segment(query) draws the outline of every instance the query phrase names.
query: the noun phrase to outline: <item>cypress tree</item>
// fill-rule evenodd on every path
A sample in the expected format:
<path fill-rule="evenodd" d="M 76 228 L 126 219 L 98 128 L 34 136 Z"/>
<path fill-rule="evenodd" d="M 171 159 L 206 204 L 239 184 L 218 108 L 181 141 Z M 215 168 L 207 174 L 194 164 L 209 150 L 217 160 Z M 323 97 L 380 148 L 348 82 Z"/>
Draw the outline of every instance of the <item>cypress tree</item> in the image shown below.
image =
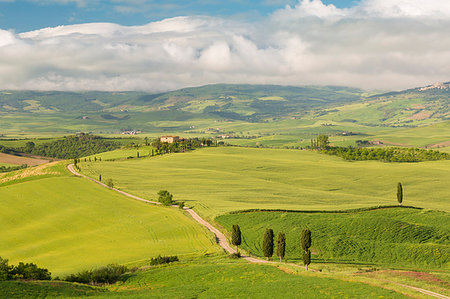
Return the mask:
<path fill-rule="evenodd" d="M 274 239 L 274 234 L 272 229 L 268 228 L 267 228 L 265 232 L 263 241 L 263 245 L 262 247 L 264 256 L 269 260 L 270 259 L 268 258 L 273 256 L 274 242 L 273 237 Z"/>
<path fill-rule="evenodd" d="M 277 238 L 277 250 L 276 252 L 280 259 L 280 262 L 282 262 L 282 260 L 285 256 L 286 238 L 285 234 L 281 232 L 279 232 Z"/>
<path fill-rule="evenodd" d="M 101 183 L 102 178 L 101 174 L 99 174 L 99 180 Z"/>
<path fill-rule="evenodd" d="M 139 152 L 137 152 L 137 158 L 141 157 L 139 156 Z"/>
<path fill-rule="evenodd" d="M 403 196 L 403 191 L 402 184 L 399 182 L 397 186 L 397 200 L 400 206 L 401 204 L 402 206 Z"/>
<path fill-rule="evenodd" d="M 233 225 L 232 230 L 232 244 L 236 246 L 237 250 L 237 252 L 239 252 L 238 247 L 241 243 L 241 233 L 239 225 Z"/>
<path fill-rule="evenodd" d="M 308 265 L 310 264 L 311 260 L 311 253 L 309 249 L 311 246 L 311 231 L 307 228 L 303 230 L 301 236 L 301 244 L 303 252 L 303 261 L 306 268 L 307 271 L 308 269 Z"/>

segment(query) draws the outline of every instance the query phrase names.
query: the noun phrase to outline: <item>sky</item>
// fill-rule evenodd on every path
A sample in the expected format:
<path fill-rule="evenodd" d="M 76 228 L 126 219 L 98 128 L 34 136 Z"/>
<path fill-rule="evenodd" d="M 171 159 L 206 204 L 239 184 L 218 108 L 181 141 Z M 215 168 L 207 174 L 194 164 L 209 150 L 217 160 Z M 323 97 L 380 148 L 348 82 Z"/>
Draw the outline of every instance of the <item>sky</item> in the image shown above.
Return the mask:
<path fill-rule="evenodd" d="M 438 81 L 450 81 L 450 0 L 444 0 L 230 0 L 226 1 L 212 0 L 179 1 L 169 0 L 0 0 L 0 89 L 71 90 L 140 90 L 156 92 L 215 83 L 238 83 L 294 85 L 337 85 L 357 87 L 369 90 L 397 90 L 431 84 Z"/>

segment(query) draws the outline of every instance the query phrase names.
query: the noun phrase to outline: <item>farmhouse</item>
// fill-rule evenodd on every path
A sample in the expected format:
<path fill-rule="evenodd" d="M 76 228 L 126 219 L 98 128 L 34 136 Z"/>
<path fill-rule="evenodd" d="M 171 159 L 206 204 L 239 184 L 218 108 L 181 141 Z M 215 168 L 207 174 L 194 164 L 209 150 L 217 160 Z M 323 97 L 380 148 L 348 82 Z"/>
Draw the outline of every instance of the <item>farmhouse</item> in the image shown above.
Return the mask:
<path fill-rule="evenodd" d="M 160 139 L 161 143 L 162 142 L 172 143 L 180 140 L 179 136 L 161 136 Z"/>

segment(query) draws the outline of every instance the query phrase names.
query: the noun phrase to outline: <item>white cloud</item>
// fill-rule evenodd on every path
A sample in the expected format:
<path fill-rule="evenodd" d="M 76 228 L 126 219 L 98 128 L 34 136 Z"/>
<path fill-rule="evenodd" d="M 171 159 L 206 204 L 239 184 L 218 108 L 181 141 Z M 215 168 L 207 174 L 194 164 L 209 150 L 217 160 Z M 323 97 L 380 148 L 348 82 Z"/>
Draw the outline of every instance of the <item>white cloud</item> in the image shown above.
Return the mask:
<path fill-rule="evenodd" d="M 448 33 L 450 18 L 441 17 L 450 14 L 446 3 L 440 1 L 366 0 L 353 9 L 339 9 L 333 6 L 328 6 L 317 0 L 305 0 L 294 6 L 279 10 L 266 20 L 252 23 L 233 21 L 210 17 L 179 17 L 151 23 L 143 26 L 124 26 L 106 23 L 85 24 L 48 28 L 20 34 L 0 30 L 0 89 L 48 89 L 77 90 L 86 89 L 109 90 L 138 90 L 159 91 L 187 86 L 221 82 L 236 83 L 262 83 L 299 85 L 310 84 L 346 85 L 367 88 L 397 89 L 423 85 L 436 81 L 450 81 L 450 37 Z"/>

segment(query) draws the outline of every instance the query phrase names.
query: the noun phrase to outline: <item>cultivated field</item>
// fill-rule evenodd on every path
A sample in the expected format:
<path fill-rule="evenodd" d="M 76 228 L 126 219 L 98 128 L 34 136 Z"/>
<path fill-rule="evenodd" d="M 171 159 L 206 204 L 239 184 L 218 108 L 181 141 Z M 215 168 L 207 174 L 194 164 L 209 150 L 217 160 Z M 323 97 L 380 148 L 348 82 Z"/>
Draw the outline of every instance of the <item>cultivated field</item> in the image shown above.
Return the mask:
<path fill-rule="evenodd" d="M 413 163 L 387 163 L 376 161 L 347 162 L 339 158 L 308 151 L 222 147 L 200 149 L 192 152 L 139 159 L 105 162 L 81 163 L 82 172 L 95 178 L 100 174 L 105 178 L 111 178 L 119 188 L 148 199 L 155 199 L 158 190 L 166 189 L 174 194 L 174 199 L 183 201 L 204 216 L 211 220 L 217 216 L 227 212 L 254 208 L 308 210 L 334 210 L 396 204 L 396 183 L 402 182 L 404 189 L 404 204 L 431 209 L 449 211 L 448 198 L 450 175 L 450 161 L 440 161 Z"/>
<path fill-rule="evenodd" d="M 19 261 L 32 262 L 49 269 L 55 276 L 65 274 L 111 263 L 134 264 L 144 263 L 152 257 L 168 254 L 181 256 L 190 255 L 200 255 L 221 251 L 208 232 L 190 218 L 177 209 L 153 206 L 133 200 L 99 186 L 85 179 L 74 177 L 67 174 L 58 176 L 52 174 L 30 180 L 9 181 L 6 185 L 0 187 L 0 225 L 2 229 L 0 236 L 0 256 L 9 259 L 13 264 Z"/>
<path fill-rule="evenodd" d="M 272 228 L 276 234 L 284 231 L 287 239 L 286 256 L 288 260 L 301 260 L 300 236 L 303 229 L 308 227 L 312 231 L 313 244 L 312 242 L 313 263 L 333 262 L 338 263 L 358 263 L 375 264 L 389 266 L 400 266 L 408 268 L 448 268 L 450 252 L 450 214 L 445 212 L 404 208 L 389 208 L 356 212 L 326 213 L 256 212 L 229 214 L 217 217 L 217 221 L 230 231 L 233 224 L 239 224 L 243 233 L 244 241 L 242 247 L 259 256 L 263 256 L 261 247 L 264 232 L 266 228 Z"/>
<path fill-rule="evenodd" d="M 0 163 L 10 164 L 17 165 L 27 164 L 29 166 L 34 166 L 42 164 L 49 162 L 49 160 L 40 159 L 21 156 L 11 155 L 3 153 L 0 153 Z"/>

